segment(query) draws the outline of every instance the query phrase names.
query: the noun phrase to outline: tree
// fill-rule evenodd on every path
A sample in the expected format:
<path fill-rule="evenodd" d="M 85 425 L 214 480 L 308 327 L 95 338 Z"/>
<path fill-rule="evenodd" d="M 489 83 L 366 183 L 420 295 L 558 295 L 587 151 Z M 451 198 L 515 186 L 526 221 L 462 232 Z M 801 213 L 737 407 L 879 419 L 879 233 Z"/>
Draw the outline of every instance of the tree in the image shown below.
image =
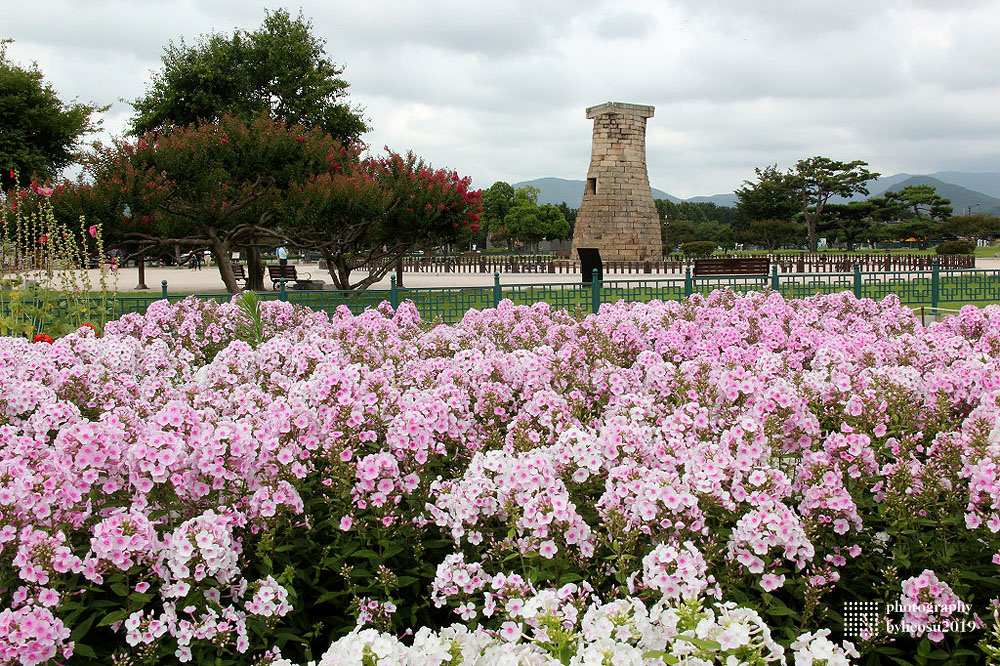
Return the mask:
<path fill-rule="evenodd" d="M 508 213 L 514 204 L 515 190 L 510 184 L 503 181 L 498 181 L 482 192 L 483 222 L 487 230 L 502 225 Z"/>
<path fill-rule="evenodd" d="M 666 255 L 672 253 L 678 246 L 699 240 L 699 236 L 696 232 L 694 224 L 687 220 L 679 220 L 671 222 L 661 222 L 661 236 Z"/>
<path fill-rule="evenodd" d="M 856 194 L 868 195 L 866 184 L 869 180 L 877 178 L 880 174 L 869 171 L 865 161 L 841 162 L 818 156 L 798 161 L 794 169 L 787 174 L 787 181 L 795 195 L 806 226 L 808 247 L 811 252 L 816 252 L 818 248 L 818 225 L 823 215 L 824 209 L 832 196 L 848 198 Z"/>
<path fill-rule="evenodd" d="M 240 245 L 255 248 L 263 238 L 287 243 L 289 239 L 273 228 L 275 211 L 291 187 L 352 160 L 355 156 L 322 130 L 296 126 L 288 127 L 263 115 L 247 121 L 227 114 L 217 123 L 194 124 L 160 133 L 148 133 L 134 144 L 118 139 L 111 147 L 98 146 L 87 168 L 97 187 L 103 188 L 109 210 L 123 212 L 111 220 L 120 226 L 114 233 L 139 248 L 175 243 L 195 249 L 209 248 L 217 264 L 224 282 L 231 293 L 239 290 L 232 271 L 231 254 Z M 248 289 L 262 289 L 262 268 L 248 263 Z"/>
<path fill-rule="evenodd" d="M 825 207 L 823 219 L 820 223 L 820 228 L 832 230 L 836 232 L 839 239 L 845 241 L 847 252 L 852 252 L 857 241 L 870 236 L 874 223 L 875 205 L 869 201 L 853 201 L 846 204 L 829 204 Z"/>
<path fill-rule="evenodd" d="M 52 87 L 45 81 L 36 64 L 30 68 L 21 67 L 8 61 L 6 55 L 6 45 L 12 40 L 2 40 L 0 44 L 0 189 L 26 185 L 34 179 L 44 180 L 53 178 L 65 167 L 77 161 L 81 138 L 100 129 L 101 121 L 92 116 L 107 110 L 108 106 L 61 101 Z"/>
<path fill-rule="evenodd" d="M 390 152 L 384 159 L 369 158 L 312 178 L 293 188 L 281 211 L 282 227 L 291 238 L 321 252 L 326 260 L 335 287 L 342 290 L 364 288 L 381 279 L 394 265 L 395 260 L 420 247 L 457 242 L 467 232 L 478 232 L 482 198 L 480 190 L 470 190 L 471 179 L 443 169 L 435 170 L 412 153 L 402 155 Z M 351 272 L 363 266 L 369 266 L 369 275 L 356 282 L 351 282 Z"/>
<path fill-rule="evenodd" d="M 737 211 L 735 207 L 718 205 L 713 202 L 693 202 L 692 205 L 696 206 L 703 214 L 708 221 L 726 225 L 735 229 L 737 225 Z"/>
<path fill-rule="evenodd" d="M 737 198 L 736 212 L 739 218 L 745 223 L 757 220 L 792 220 L 800 208 L 789 175 L 779 172 L 776 164 L 762 168 L 755 168 L 757 182 L 745 181 L 743 187 L 735 191 Z"/>
<path fill-rule="evenodd" d="M 708 218 L 702 208 L 697 204 L 683 201 L 675 203 L 665 199 L 659 199 L 654 201 L 661 222 L 674 222 L 685 220 L 694 223 L 700 223 L 707 222 Z"/>
<path fill-rule="evenodd" d="M 564 238 L 572 238 L 575 230 L 575 224 L 579 209 L 569 207 L 565 201 L 558 205 L 559 210 L 561 211 L 569 226 L 569 229 Z"/>
<path fill-rule="evenodd" d="M 544 239 L 562 238 L 570 233 L 570 226 L 560 208 L 549 204 L 538 206 L 537 200 L 540 190 L 532 186 L 523 186 L 515 190 L 511 185 L 499 180 L 483 193 L 483 220 L 493 242 L 507 244 L 508 249 L 513 249 L 515 243 L 535 243 Z"/>
<path fill-rule="evenodd" d="M 765 247 L 770 253 L 783 246 L 797 244 L 801 242 L 803 235 L 802 225 L 786 219 L 763 219 L 750 221 L 742 233 L 742 236 L 746 242 Z"/>
<path fill-rule="evenodd" d="M 930 240 L 938 231 L 943 220 L 950 216 L 952 209 L 950 201 L 937 195 L 934 187 L 929 185 L 910 185 L 896 192 L 887 192 L 883 195 L 886 207 L 904 216 L 904 222 L 898 231 L 909 237 L 916 237 L 920 242 L 920 249 L 927 249 Z"/>
<path fill-rule="evenodd" d="M 896 192 L 884 192 L 885 201 L 909 212 L 916 218 L 929 218 L 940 222 L 949 217 L 952 212 L 949 199 L 944 198 L 937 194 L 935 186 L 927 185 L 910 185 Z"/>
<path fill-rule="evenodd" d="M 155 75 L 144 96 L 132 102 L 137 114 L 131 121 L 133 135 L 165 130 L 173 125 L 186 126 L 200 121 L 217 122 L 225 115 L 241 115 L 249 118 L 263 113 L 288 125 L 301 125 L 308 128 L 318 127 L 344 144 L 355 143 L 368 128 L 360 110 L 345 104 L 348 85 L 341 77 L 345 68 L 335 65 L 325 54 L 323 40 L 311 35 L 312 25 L 300 15 L 293 20 L 285 9 L 267 13 L 262 27 L 253 32 L 235 31 L 231 37 L 215 34 L 205 37 L 194 47 L 187 46 L 182 39 L 177 46 L 171 41 L 162 57 L 163 69 Z"/>
<path fill-rule="evenodd" d="M 542 240 L 566 237 L 569 231 L 569 224 L 559 208 L 551 204 L 539 206 L 532 201 L 521 201 L 514 206 L 507 215 L 506 222 L 507 234 L 509 238 L 526 243 L 536 243 Z"/>
<path fill-rule="evenodd" d="M 942 223 L 940 231 L 944 234 L 958 238 L 966 238 L 972 240 L 977 246 L 980 239 L 995 239 L 1000 237 L 1000 218 L 983 214 L 969 214 L 950 217 Z"/>

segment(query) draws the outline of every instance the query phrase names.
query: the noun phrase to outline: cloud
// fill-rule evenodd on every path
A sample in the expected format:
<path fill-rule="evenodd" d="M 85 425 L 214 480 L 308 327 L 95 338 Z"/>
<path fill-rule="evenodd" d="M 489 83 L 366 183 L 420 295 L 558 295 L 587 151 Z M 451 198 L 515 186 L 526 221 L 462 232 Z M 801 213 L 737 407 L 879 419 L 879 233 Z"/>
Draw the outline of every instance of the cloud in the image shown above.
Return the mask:
<path fill-rule="evenodd" d="M 600 38 L 610 40 L 617 40 L 643 38 L 655 29 L 656 19 L 649 13 L 633 11 L 623 11 L 603 16 L 596 24 L 594 32 Z"/>
<path fill-rule="evenodd" d="M 1000 134 L 994 109 L 1000 104 L 993 31 L 1000 22 L 1000 0 L 893 0 L 785 1 L 703 0 L 563 0 L 478 3 L 438 0 L 355 3 L 302 0 L 303 11 L 334 61 L 345 66 L 351 103 L 364 106 L 375 130 L 364 138 L 374 148 L 413 149 L 437 166 L 453 167 L 486 187 L 495 179 L 514 181 L 543 176 L 583 179 L 589 160 L 591 124 L 583 115 L 586 107 L 610 100 L 655 105 L 648 136 L 649 173 L 654 185 L 681 197 L 733 190 L 759 166 L 777 162 L 781 167 L 812 155 L 869 160 L 877 170 L 917 172 L 943 169 L 1000 171 Z M 105 122 L 109 129 L 123 128 L 131 108 L 116 101 L 141 96 L 169 40 L 193 43 L 206 32 L 258 28 L 265 15 L 260 6 L 238 0 L 161 2 L 157 0 L 40 0 L 5 7 L 4 35 L 18 40 L 8 51 L 15 60 L 34 59 L 61 96 L 114 105 Z"/>

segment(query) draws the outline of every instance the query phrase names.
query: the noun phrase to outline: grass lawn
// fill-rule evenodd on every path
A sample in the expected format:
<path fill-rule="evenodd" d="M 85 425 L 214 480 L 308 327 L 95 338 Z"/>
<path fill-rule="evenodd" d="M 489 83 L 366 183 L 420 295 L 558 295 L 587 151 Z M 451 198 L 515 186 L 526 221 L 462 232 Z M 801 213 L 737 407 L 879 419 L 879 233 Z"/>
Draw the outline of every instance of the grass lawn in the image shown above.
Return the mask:
<path fill-rule="evenodd" d="M 480 310 L 495 306 L 494 286 L 467 287 L 401 288 L 397 291 L 399 300 L 412 300 L 424 318 L 430 320 L 440 317 L 443 322 L 457 322 L 470 309 Z M 938 307 L 955 311 L 967 304 L 983 306 L 1000 302 L 1000 272 L 940 276 Z M 499 296 L 522 306 L 544 301 L 555 308 L 586 313 L 593 311 L 593 290 L 575 283 L 551 285 L 502 285 Z M 684 296 L 684 278 L 655 280 L 605 280 L 600 291 L 598 303 L 612 303 L 621 300 L 639 302 L 681 300 Z M 910 279 L 903 273 L 896 277 L 886 274 L 867 274 L 859 295 L 879 301 L 892 293 L 912 308 L 931 307 L 932 287 L 929 276 Z M 357 313 L 390 299 L 390 290 L 334 291 L 290 291 L 286 292 L 290 302 L 331 312 L 341 305 Z M 836 274 L 821 275 L 794 274 L 783 277 L 779 290 L 786 298 L 804 298 L 820 293 L 834 293 L 853 290 L 853 276 Z M 707 294 L 716 289 L 730 287 L 739 291 L 757 291 L 770 288 L 772 278 L 748 277 L 700 278 L 693 283 L 695 293 Z M 118 295 L 116 313 L 141 312 L 162 296 L 156 291 L 142 294 L 132 293 Z M 194 295 L 224 302 L 232 297 L 225 290 L 212 293 L 201 292 Z M 279 300 L 279 292 L 267 291 L 258 293 L 262 300 Z M 183 292 L 170 292 L 169 300 L 176 302 L 192 294 Z"/>
<path fill-rule="evenodd" d="M 923 250 L 906 248 L 896 249 L 881 249 L 859 248 L 851 252 L 840 249 L 823 248 L 816 254 L 845 255 L 883 255 L 887 254 L 898 255 L 932 256 L 937 254 L 933 248 Z M 993 258 L 1000 257 L 1000 245 L 975 248 L 974 255 L 978 258 Z M 810 254 L 804 250 L 783 250 L 777 250 L 772 254 L 781 255 L 789 255 Z M 770 254 L 766 251 L 738 252 L 747 255 Z"/>

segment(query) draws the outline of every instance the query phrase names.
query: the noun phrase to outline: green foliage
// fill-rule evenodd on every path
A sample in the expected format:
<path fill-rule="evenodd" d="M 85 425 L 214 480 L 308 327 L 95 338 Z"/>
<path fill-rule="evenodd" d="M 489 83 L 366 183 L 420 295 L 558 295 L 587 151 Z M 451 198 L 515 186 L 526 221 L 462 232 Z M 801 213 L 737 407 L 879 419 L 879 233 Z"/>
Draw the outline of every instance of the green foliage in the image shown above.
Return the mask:
<path fill-rule="evenodd" d="M 248 291 L 237 296 L 236 303 L 244 319 L 236 333 L 237 337 L 245 341 L 256 349 L 265 339 L 264 326 L 260 310 L 260 299 L 256 292 Z"/>
<path fill-rule="evenodd" d="M 571 227 L 565 216 L 562 208 L 549 204 L 541 206 L 537 204 L 539 189 L 529 185 L 515 189 L 507 183 L 498 181 L 482 193 L 483 221 L 494 243 L 506 243 L 509 249 L 525 243 L 534 243 L 546 239 L 564 238 L 571 233 Z"/>
<path fill-rule="evenodd" d="M 869 201 L 853 201 L 846 204 L 827 204 L 820 225 L 821 230 L 834 232 L 838 239 L 846 243 L 848 253 L 853 251 L 856 241 L 863 239 L 870 238 L 878 224 L 875 218 L 875 204 Z"/>
<path fill-rule="evenodd" d="M 189 47 L 182 40 L 165 48 L 162 71 L 156 74 L 145 95 L 133 102 L 136 114 L 132 121 L 132 132 L 137 135 L 168 129 L 172 125 L 185 126 L 201 121 L 218 122 L 226 115 L 241 115 L 248 118 L 262 114 L 287 124 L 321 129 L 344 143 L 354 143 L 368 128 L 359 109 L 353 109 L 344 102 L 348 85 L 341 77 L 344 69 L 334 64 L 324 53 L 324 41 L 312 35 L 312 25 L 300 15 L 293 20 L 285 9 L 268 13 L 261 27 L 253 32 L 235 31 L 231 37 L 215 34 L 202 38 L 197 45 Z"/>
<path fill-rule="evenodd" d="M 686 243 L 680 246 L 680 252 L 686 257 L 707 257 L 712 255 L 718 246 L 714 241 L 696 241 Z"/>
<path fill-rule="evenodd" d="M 548 204 L 541 206 L 526 202 L 515 204 L 508 214 L 506 220 L 507 235 L 526 243 L 534 243 L 546 239 L 563 238 L 569 233 L 569 224 L 558 207 Z"/>
<path fill-rule="evenodd" d="M 929 219 L 940 221 L 950 216 L 952 211 L 949 200 L 937 195 L 934 187 L 930 185 L 910 185 L 896 192 L 885 192 L 884 198 L 889 207 L 895 208 L 901 213 L 908 213 L 908 217 L 919 219 Z"/>
<path fill-rule="evenodd" d="M 663 244 L 665 253 L 669 254 L 676 248 L 681 245 L 699 240 L 694 224 L 686 219 L 673 222 L 665 223 L 661 223 L 661 237 Z"/>
<path fill-rule="evenodd" d="M 739 217 L 745 224 L 757 220 L 780 220 L 791 221 L 800 208 L 789 176 L 778 171 L 776 164 L 762 168 L 755 168 L 757 182 L 744 181 L 743 187 L 735 191 L 737 198 L 736 210 Z"/>
<path fill-rule="evenodd" d="M 818 226 L 830 198 L 834 196 L 849 198 L 856 194 L 868 195 L 866 183 L 880 175 L 867 169 L 868 163 L 860 160 L 848 162 L 835 161 L 825 157 L 818 156 L 798 161 L 794 169 L 788 171 L 786 178 L 799 205 L 807 230 L 807 238 L 809 250 L 815 252 L 818 246 Z"/>
<path fill-rule="evenodd" d="M 91 117 L 109 108 L 75 102 L 67 104 L 59 99 L 54 89 L 44 81 L 43 76 L 36 66 L 25 68 L 8 61 L 6 55 L 6 45 L 12 40 L 2 40 L 0 44 L 0 189 L 28 185 L 32 180 L 43 181 L 56 176 L 61 169 L 77 161 L 77 152 L 83 135 L 100 130 L 100 121 Z"/>
<path fill-rule="evenodd" d="M 1000 237 L 1000 218 L 981 214 L 953 216 L 944 221 L 941 226 L 940 231 L 944 234 L 951 236 L 968 238 L 976 240 L 981 239 L 994 239 Z"/>
<path fill-rule="evenodd" d="M 973 254 L 975 246 L 972 242 L 963 240 L 953 240 L 942 243 L 935 248 L 935 253 L 939 255 L 964 255 Z"/>
<path fill-rule="evenodd" d="M 804 229 L 801 224 L 783 219 L 761 219 L 749 221 L 742 236 L 747 242 L 764 247 L 769 251 L 773 251 L 781 247 L 800 244 L 804 237 Z"/>
<path fill-rule="evenodd" d="M 106 264 L 100 225 L 89 225 L 80 217 L 77 230 L 56 219 L 49 197 L 52 192 L 48 187 L 31 190 L 10 190 L 0 213 L 2 266 L 0 270 L 0 334 L 7 336 L 24 336 L 47 335 L 54 338 L 76 330 L 84 324 L 100 332 L 107 321 L 113 317 L 114 296 L 111 276 Z M 93 285 L 88 269 L 91 260 L 97 260 L 101 268 L 98 284 Z"/>

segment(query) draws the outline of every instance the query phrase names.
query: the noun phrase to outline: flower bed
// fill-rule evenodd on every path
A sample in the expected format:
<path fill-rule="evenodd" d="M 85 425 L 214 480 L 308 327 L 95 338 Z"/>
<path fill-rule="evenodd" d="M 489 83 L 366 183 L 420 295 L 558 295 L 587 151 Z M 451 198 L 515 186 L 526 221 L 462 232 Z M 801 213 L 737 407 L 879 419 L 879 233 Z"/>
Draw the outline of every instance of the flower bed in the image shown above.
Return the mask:
<path fill-rule="evenodd" d="M 848 293 L 789 302 L 777 295 L 717 293 L 679 303 L 617 304 L 584 319 L 540 305 L 471 312 L 456 326 L 432 326 L 408 304 L 353 316 L 343 308 L 333 317 L 280 303 L 163 302 L 107 325 L 103 338 L 86 328 L 51 343 L 0 338 L 0 663 L 204 663 L 439 664 L 846 663 L 845 630 L 860 652 L 885 660 L 979 664 L 999 643 L 991 628 L 1000 559 L 1000 308 L 970 309 L 925 330 L 898 301 L 857 301 Z M 877 623 L 854 626 L 844 604 L 877 603 L 884 609 Z"/>

